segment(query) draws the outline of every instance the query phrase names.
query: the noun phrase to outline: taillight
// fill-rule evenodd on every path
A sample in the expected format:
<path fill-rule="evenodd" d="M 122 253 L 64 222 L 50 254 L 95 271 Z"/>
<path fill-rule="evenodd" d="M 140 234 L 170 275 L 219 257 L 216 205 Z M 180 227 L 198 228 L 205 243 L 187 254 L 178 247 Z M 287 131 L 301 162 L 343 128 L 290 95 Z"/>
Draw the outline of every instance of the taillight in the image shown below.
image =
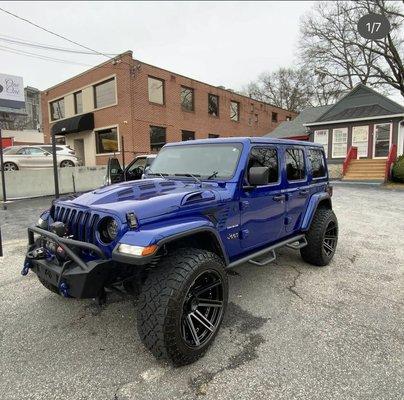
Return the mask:
<path fill-rule="evenodd" d="M 326 191 L 329 195 L 331 198 L 333 194 L 333 186 L 329 185 L 327 185 L 326 190 Z"/>

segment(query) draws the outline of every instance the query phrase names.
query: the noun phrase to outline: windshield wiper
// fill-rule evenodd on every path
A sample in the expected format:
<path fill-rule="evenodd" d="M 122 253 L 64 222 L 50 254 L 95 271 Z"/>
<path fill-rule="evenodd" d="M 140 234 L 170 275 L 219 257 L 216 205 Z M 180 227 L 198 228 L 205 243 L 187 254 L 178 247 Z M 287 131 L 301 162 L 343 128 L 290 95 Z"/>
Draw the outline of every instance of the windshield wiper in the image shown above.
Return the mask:
<path fill-rule="evenodd" d="M 209 180 L 217 177 L 218 173 L 218 171 L 214 171 L 208 178 L 207 176 L 207 180 Z"/>
<path fill-rule="evenodd" d="M 146 176 L 150 175 L 159 176 L 164 179 L 166 180 L 167 178 L 165 177 L 169 175 L 168 174 L 164 174 L 159 172 L 155 172 L 153 171 L 149 168 L 146 174 Z"/>
<path fill-rule="evenodd" d="M 192 178 L 197 182 L 201 184 L 202 184 L 202 181 L 197 177 L 200 177 L 200 175 L 197 175 L 189 173 L 177 173 L 173 175 L 176 176 L 181 176 L 190 177 Z"/>

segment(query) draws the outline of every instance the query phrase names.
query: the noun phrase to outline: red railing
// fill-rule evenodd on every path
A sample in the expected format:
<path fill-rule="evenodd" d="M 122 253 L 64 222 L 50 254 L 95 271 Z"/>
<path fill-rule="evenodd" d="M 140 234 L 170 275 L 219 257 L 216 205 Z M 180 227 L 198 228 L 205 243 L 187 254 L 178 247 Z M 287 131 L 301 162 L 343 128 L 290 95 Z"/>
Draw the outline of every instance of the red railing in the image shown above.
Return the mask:
<path fill-rule="evenodd" d="M 393 144 L 390 148 L 387 160 L 386 159 L 385 174 L 385 181 L 388 181 L 391 177 L 391 172 L 392 166 L 395 161 L 397 157 L 397 145 L 395 144 Z"/>
<path fill-rule="evenodd" d="M 343 164 L 343 172 L 342 170 L 343 175 L 345 175 L 348 169 L 348 167 L 351 161 L 352 160 L 357 158 L 358 151 L 357 147 L 352 147 L 352 145 L 349 149 Z"/>

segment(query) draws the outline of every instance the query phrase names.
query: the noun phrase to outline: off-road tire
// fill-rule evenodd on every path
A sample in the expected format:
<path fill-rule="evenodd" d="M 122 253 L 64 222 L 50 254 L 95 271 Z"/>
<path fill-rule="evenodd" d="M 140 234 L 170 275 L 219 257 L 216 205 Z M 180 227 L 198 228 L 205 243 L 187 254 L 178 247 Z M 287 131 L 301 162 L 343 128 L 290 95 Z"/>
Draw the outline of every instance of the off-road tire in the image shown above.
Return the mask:
<path fill-rule="evenodd" d="M 228 283 L 223 261 L 214 253 L 204 250 L 193 248 L 179 248 L 162 260 L 159 267 L 150 271 L 143 285 L 138 304 L 137 329 L 143 343 L 152 353 L 157 358 L 169 359 L 175 366 L 181 366 L 194 362 L 204 354 L 214 339 L 220 327 L 227 306 L 228 294 Z M 216 329 L 207 343 L 198 348 L 189 347 L 182 336 L 181 328 L 184 300 L 197 277 L 201 275 L 204 271 L 208 272 L 212 271 L 219 276 L 222 282 L 223 304 L 221 316 Z"/>
<path fill-rule="evenodd" d="M 323 245 L 325 234 L 327 229 L 330 225 L 330 223 L 334 223 L 336 228 L 337 238 L 338 236 L 338 224 L 337 219 L 334 213 L 331 209 L 321 207 L 317 209 L 308 232 L 306 234 L 307 244 L 308 245 L 299 250 L 304 261 L 313 265 L 321 267 L 329 264 L 334 255 L 337 244 L 337 239 L 335 243 L 334 251 L 330 254 L 326 254 Z"/>
<path fill-rule="evenodd" d="M 44 280 L 38 276 L 38 279 L 43 286 L 50 291 L 56 294 L 60 295 L 60 293 L 57 287 Z"/>

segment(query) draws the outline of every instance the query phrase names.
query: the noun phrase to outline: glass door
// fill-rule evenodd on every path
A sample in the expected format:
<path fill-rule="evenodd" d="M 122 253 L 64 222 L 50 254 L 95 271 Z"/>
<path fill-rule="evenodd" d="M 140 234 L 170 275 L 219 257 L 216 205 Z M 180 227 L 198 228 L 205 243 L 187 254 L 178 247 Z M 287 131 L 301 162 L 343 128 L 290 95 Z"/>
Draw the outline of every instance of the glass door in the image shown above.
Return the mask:
<path fill-rule="evenodd" d="M 374 126 L 374 133 L 373 154 L 374 158 L 386 158 L 389 152 L 391 139 L 391 123 L 385 124 L 379 124 Z"/>
<path fill-rule="evenodd" d="M 369 126 L 354 126 L 352 130 L 352 147 L 357 147 L 358 151 L 358 157 L 367 157 L 368 155 L 368 136 Z"/>

